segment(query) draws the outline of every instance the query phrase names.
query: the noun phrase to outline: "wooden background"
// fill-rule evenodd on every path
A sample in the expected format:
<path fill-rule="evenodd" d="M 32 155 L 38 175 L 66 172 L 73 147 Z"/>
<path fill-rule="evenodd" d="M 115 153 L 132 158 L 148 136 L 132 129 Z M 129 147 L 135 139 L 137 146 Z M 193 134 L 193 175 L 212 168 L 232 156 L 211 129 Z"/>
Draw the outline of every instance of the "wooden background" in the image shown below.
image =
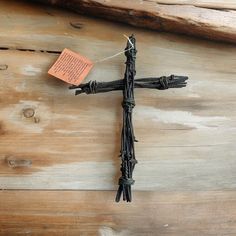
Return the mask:
<path fill-rule="evenodd" d="M 0 1 L 0 208 L 0 235 L 171 235 L 175 236 L 214 235 L 236 235 L 236 161 L 235 157 L 236 103 L 236 46 L 210 42 L 176 35 L 153 32 L 78 15 L 65 11 L 19 1 Z M 64 48 L 72 49 L 95 61 L 123 50 L 127 40 L 122 35 L 134 33 L 137 39 L 137 77 L 169 75 L 173 74 L 189 76 L 188 87 L 181 89 L 170 89 L 165 91 L 151 90 L 136 90 L 136 106 L 134 110 L 134 124 L 136 136 L 139 141 L 136 145 L 136 155 L 139 162 L 134 173 L 134 198 L 131 204 L 114 202 L 120 166 L 119 153 L 122 109 L 121 108 L 122 94 L 118 92 L 103 94 L 74 96 L 72 91 L 68 90 L 68 85 L 47 75 L 47 71 Z M 121 55 L 108 61 L 96 64 L 86 80 L 108 81 L 123 78 L 125 57 Z"/>
<path fill-rule="evenodd" d="M 29 0 L 27 1 L 41 2 L 69 9 L 75 12 L 91 15 L 106 19 L 125 23 L 130 25 L 164 32 L 168 32 L 194 36 L 199 38 L 203 38 L 223 42 L 236 43 L 236 4 L 235 0 L 140 0 L 111 0 L 107 1 L 103 0 L 75 0 L 71 1 L 59 0 Z"/>

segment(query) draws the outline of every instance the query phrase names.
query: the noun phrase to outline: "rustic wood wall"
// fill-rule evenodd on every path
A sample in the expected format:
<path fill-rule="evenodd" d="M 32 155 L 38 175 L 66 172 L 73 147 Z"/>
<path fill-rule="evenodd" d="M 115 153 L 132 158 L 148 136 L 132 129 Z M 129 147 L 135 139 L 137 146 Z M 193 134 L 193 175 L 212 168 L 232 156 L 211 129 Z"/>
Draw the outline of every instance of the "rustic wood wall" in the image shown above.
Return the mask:
<path fill-rule="evenodd" d="M 182 34 L 224 42 L 236 43 L 236 4 L 235 0 L 152 0 L 111 0 L 107 1 L 101 0 L 75 0 L 71 1 L 59 0 L 27 0 L 29 1 L 45 3 L 69 9 L 75 12 L 91 15 L 110 20 L 121 22 L 135 26 L 165 32 L 172 32 Z"/>
<path fill-rule="evenodd" d="M 236 161 L 235 157 L 236 103 L 236 46 L 216 43 L 168 34 L 153 32 L 78 15 L 69 12 L 24 2 L 4 0 L 0 2 L 0 205 L 0 235 L 182 235 L 236 235 Z M 137 77 L 177 74 L 189 76 L 188 87 L 181 89 L 172 89 L 164 91 L 136 90 L 136 106 L 134 112 L 134 124 L 137 137 L 139 141 L 136 145 L 136 155 L 139 162 L 135 170 L 134 201 L 130 204 L 113 202 L 119 174 L 120 161 L 118 157 L 120 145 L 121 111 L 122 94 L 118 92 L 106 94 L 73 96 L 73 92 L 68 90 L 68 85 L 47 75 L 47 71 L 64 48 L 69 48 L 82 54 L 95 61 L 123 50 L 126 40 L 123 35 L 136 34 L 138 51 L 137 58 Z M 108 61 L 97 63 L 86 80 L 108 81 L 122 78 L 124 71 L 124 55 Z"/>

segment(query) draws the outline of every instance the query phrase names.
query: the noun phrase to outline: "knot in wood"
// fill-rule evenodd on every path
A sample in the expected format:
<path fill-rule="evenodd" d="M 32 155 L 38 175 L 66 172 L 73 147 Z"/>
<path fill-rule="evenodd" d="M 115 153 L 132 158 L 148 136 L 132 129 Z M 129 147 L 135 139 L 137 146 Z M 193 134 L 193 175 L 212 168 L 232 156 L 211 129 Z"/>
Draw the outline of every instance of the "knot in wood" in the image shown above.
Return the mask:
<path fill-rule="evenodd" d="M 10 167 L 14 168 L 21 167 L 30 167 L 32 165 L 32 161 L 31 160 L 23 159 L 18 159 L 11 157 L 7 157 L 6 160 L 9 166 Z"/>
<path fill-rule="evenodd" d="M 5 64 L 1 64 L 0 66 L 0 70 L 7 70 L 8 69 L 8 65 Z"/>
<path fill-rule="evenodd" d="M 33 117 L 35 113 L 34 109 L 32 108 L 25 108 L 27 109 L 23 109 L 23 113 L 24 117 L 29 118 Z"/>

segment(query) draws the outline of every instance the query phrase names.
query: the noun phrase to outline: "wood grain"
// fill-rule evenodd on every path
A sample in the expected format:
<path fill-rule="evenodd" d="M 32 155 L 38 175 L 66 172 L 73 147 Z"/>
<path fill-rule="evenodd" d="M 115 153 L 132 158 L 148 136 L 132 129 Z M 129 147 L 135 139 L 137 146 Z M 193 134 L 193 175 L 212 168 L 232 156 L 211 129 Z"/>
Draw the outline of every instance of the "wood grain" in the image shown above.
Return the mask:
<path fill-rule="evenodd" d="M 10 5 L 3 1 L 0 8 L 1 46 L 10 50 L 0 50 L 0 65 L 7 65 L 6 70 L 0 70 L 0 119 L 0 189 L 83 189 L 112 190 L 116 189 L 120 163 L 119 157 L 121 120 L 121 104 L 122 95 L 118 92 L 93 96 L 73 96 L 73 92 L 68 90 L 67 85 L 47 75 L 47 70 L 57 57 L 58 53 L 47 53 L 52 51 L 57 52 L 66 47 L 79 52 L 92 60 L 96 60 L 113 54 L 123 49 L 126 40 L 121 34 L 135 33 L 138 41 L 137 77 L 176 74 L 190 76 L 188 87 L 181 89 L 161 91 L 136 90 L 137 105 L 134 111 L 134 124 L 137 138 L 136 153 L 139 162 L 134 174 L 136 190 L 186 191 L 235 189 L 235 152 L 236 96 L 235 92 L 236 86 L 234 75 L 236 71 L 235 46 L 213 43 L 165 34 L 159 34 L 130 27 L 88 18 L 49 8 L 37 8 L 33 5 L 17 4 Z M 120 56 L 109 61 L 97 64 L 86 80 L 108 81 L 122 78 L 124 71 L 124 57 Z M 84 28 L 78 29 L 71 26 L 70 22 L 80 22 Z"/>
<path fill-rule="evenodd" d="M 235 10 L 236 8 L 236 2 L 233 0 L 145 0 L 143 1 L 148 1 L 155 2 L 160 4 L 179 5 L 192 5 L 194 6 L 207 8 L 214 9 L 218 9 L 225 10 L 223 9 Z"/>
<path fill-rule="evenodd" d="M 88 14 L 107 19 L 127 23 L 134 26 L 146 28 L 159 31 L 172 32 L 180 34 L 192 35 L 195 36 L 220 41 L 235 43 L 236 41 L 236 12 L 233 10 L 225 11 L 224 8 L 218 9 L 211 9 L 198 6 L 191 1 L 186 4 L 166 4 L 163 0 L 161 4 L 157 1 L 141 1 L 137 0 L 127 1 L 113 0 L 109 1 L 97 0 L 75 0 L 71 1 L 59 0 L 33 0 L 33 2 L 37 1 L 70 9 L 74 11 L 88 15 Z M 223 6 L 223 2 L 219 4 Z"/>
<path fill-rule="evenodd" d="M 0 190 L 0 235 L 60 235 L 142 236 L 165 236 L 210 236 L 215 235 L 234 236 L 236 232 L 235 152 L 236 102 L 235 96 L 236 50 L 235 46 L 215 43 L 150 31 L 117 24 L 47 7 L 18 1 L 6 1 L 0 1 Z M 96 95 L 75 97 L 72 91 L 68 90 L 68 85 L 47 75 L 48 68 L 52 65 L 62 49 L 69 48 L 95 61 L 123 50 L 126 40 L 123 35 L 134 33 L 138 40 L 137 77 L 167 75 L 171 74 L 188 75 L 190 79 L 187 87 L 179 90 L 158 91 L 136 90 L 135 125 L 136 136 L 139 141 L 136 146 L 136 154 L 139 162 L 135 171 L 135 188 L 133 202 L 129 204 L 114 202 L 115 191 L 102 191 L 116 189 L 120 162 L 119 158 L 121 119 L 121 105 L 122 95 L 118 92 Z M 103 63 L 97 63 L 85 82 L 90 80 L 106 81 L 123 78 L 124 70 L 124 57 L 120 56 Z M 62 189 L 71 189 L 80 191 L 66 191 Z"/>
<path fill-rule="evenodd" d="M 102 192 L 91 191 L 87 192 L 63 191 L 59 192 L 51 191 L 2 191 L 0 194 L 0 235 L 75 235 L 130 236 L 144 235 L 151 236 L 157 235 L 180 236 L 195 236 L 202 235 L 206 236 L 219 235 L 223 235 L 232 236 L 236 234 L 236 227 L 235 223 L 236 219 L 236 195 L 235 191 L 231 192 L 177 192 L 173 193 L 167 192 L 135 192 L 135 198 L 131 205 L 123 203 L 118 204 L 114 203 L 112 199 L 115 193 L 110 191 Z"/>

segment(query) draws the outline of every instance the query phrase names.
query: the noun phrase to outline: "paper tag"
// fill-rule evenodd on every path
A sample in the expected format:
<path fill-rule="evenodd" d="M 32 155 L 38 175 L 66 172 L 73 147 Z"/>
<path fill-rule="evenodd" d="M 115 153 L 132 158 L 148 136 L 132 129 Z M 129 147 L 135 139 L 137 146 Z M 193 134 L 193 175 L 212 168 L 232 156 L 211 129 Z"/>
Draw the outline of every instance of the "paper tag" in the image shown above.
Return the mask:
<path fill-rule="evenodd" d="M 93 67 L 93 63 L 91 61 L 84 57 L 68 49 L 64 49 L 59 57 L 53 65 L 49 70 L 48 72 L 49 74 L 58 78 L 68 83 L 75 85 L 79 85 L 87 75 L 92 68 Z"/>

